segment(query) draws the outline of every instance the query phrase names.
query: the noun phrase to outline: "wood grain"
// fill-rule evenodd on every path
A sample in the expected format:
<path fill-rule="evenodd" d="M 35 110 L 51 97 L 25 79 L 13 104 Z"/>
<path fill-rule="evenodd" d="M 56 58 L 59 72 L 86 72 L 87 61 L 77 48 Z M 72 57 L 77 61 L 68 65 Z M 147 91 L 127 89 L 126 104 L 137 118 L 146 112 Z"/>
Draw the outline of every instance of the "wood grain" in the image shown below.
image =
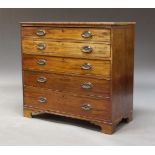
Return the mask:
<path fill-rule="evenodd" d="M 75 76 L 64 75 L 56 74 L 52 74 L 39 72 L 29 71 L 23 71 L 23 79 L 24 85 L 47 89 L 51 89 L 55 91 L 66 92 L 76 95 L 84 96 L 88 96 L 93 97 L 93 96 L 101 98 L 110 98 L 110 80 L 103 80 L 105 79 L 100 80 L 92 78 L 79 77 Z M 84 89 L 80 86 L 85 83 L 88 82 L 92 84 L 92 88 L 88 89 Z M 40 77 L 42 77 L 46 78 L 46 82 L 42 83 L 40 83 L 36 80 Z"/>
<path fill-rule="evenodd" d="M 120 27 L 123 26 L 134 25 L 137 23 L 133 22 L 63 22 L 53 21 L 51 22 L 21 22 L 21 25 L 24 26 L 36 26 L 40 27 L 43 26 L 58 27 L 89 27 L 94 28 L 92 27 L 98 28 L 98 27 L 102 28 L 116 26 Z"/>
<path fill-rule="evenodd" d="M 135 22 L 35 22 L 25 22 L 21 24 L 22 28 L 21 32 L 22 42 L 22 57 L 24 104 L 24 116 L 31 117 L 33 112 L 45 112 L 70 117 L 87 120 L 95 124 L 100 126 L 103 133 L 112 134 L 121 120 L 124 119 L 128 122 L 132 120 L 133 106 L 133 78 L 134 56 L 134 30 Z M 82 46 L 92 46 L 94 50 L 91 54 L 83 54 L 80 50 Z M 94 86 L 88 91 L 81 89 L 81 83 L 85 82 L 90 82 Z M 91 31 L 93 35 L 91 38 L 84 38 L 80 35 L 85 31 Z M 45 50 L 37 50 L 35 45 L 41 42 L 46 44 Z M 88 63 L 92 65 L 91 70 L 85 70 L 81 69 L 81 64 Z M 36 30 L 45 30 L 46 34 L 45 36 L 36 36 Z M 46 77 L 47 81 L 44 83 L 39 83 L 35 80 L 39 77 Z M 48 102 L 40 103 L 37 99 L 41 96 L 46 98 Z M 39 59 L 44 59 L 47 63 L 44 65 L 38 65 L 37 62 Z M 89 104 L 90 108 L 89 110 L 85 110 L 80 107 L 84 104 Z"/>
<path fill-rule="evenodd" d="M 92 60 L 79 59 L 63 58 L 54 57 L 42 56 L 37 56 L 24 54 L 23 57 L 23 69 L 25 70 L 29 70 L 46 71 L 56 73 L 74 74 L 74 75 L 78 74 L 82 75 L 86 77 L 110 77 L 110 71 L 111 73 L 110 66 L 110 61 Z M 88 63 L 92 65 L 92 68 L 89 70 L 85 70 L 81 69 L 81 65 L 85 63 Z M 46 64 L 44 65 L 38 65 L 37 62 L 39 59 L 43 59 L 46 60 Z"/>
<path fill-rule="evenodd" d="M 134 57 L 133 59 L 134 53 L 134 26 L 123 29 L 113 28 L 112 33 L 113 37 L 112 38 L 112 52 L 113 50 L 112 57 L 112 101 L 113 105 L 112 107 L 113 111 L 112 114 L 113 122 L 118 122 L 123 118 L 132 118 L 133 106 L 133 65 Z"/>
<path fill-rule="evenodd" d="M 67 94 L 53 91 L 49 90 L 41 89 L 30 87 L 24 87 L 24 106 L 28 108 L 28 107 L 40 110 L 47 110 L 55 112 L 64 113 L 89 118 L 93 120 L 110 120 L 111 117 L 110 114 L 111 105 L 109 101 L 107 100 L 98 99 L 98 100 L 94 99 L 78 97 L 74 96 L 70 96 Z M 86 104 L 84 103 L 89 104 L 93 107 L 89 110 L 84 110 L 81 108 L 82 104 Z M 46 97 L 47 101 L 46 103 L 42 103 L 38 102 L 38 97 L 39 97 L 42 96 Z"/>
<path fill-rule="evenodd" d="M 22 42 L 22 49 L 23 53 L 28 54 L 35 54 L 46 55 L 64 57 L 82 58 L 93 59 L 101 59 L 108 58 L 111 56 L 110 51 L 110 44 L 100 43 L 93 43 L 89 41 L 87 42 L 68 42 L 64 40 L 65 41 L 55 41 L 48 39 L 23 39 Z M 85 46 L 89 46 L 93 49 L 91 53 L 86 53 L 82 52 L 82 48 Z M 45 44 L 46 48 L 42 50 L 38 49 L 37 46 L 40 42 L 41 43 Z"/>
<path fill-rule="evenodd" d="M 100 29 L 82 28 L 61 28 L 43 27 L 22 27 L 22 37 L 40 38 L 44 39 L 46 38 L 51 39 L 68 40 L 74 40 L 87 41 L 104 42 L 110 42 L 110 29 Z M 83 38 L 81 35 L 81 34 L 86 31 L 89 31 L 94 35 L 90 38 Z M 41 37 L 36 35 L 37 30 L 41 30 L 45 30 L 46 34 L 45 36 L 41 36 Z"/>

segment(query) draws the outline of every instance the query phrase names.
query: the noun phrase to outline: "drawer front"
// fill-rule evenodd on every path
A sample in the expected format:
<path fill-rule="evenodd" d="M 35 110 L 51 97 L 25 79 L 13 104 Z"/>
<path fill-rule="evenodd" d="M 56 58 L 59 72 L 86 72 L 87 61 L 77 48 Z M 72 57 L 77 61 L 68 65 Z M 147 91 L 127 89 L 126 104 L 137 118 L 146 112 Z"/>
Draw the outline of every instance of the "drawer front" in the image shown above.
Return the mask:
<path fill-rule="evenodd" d="M 22 37 L 26 37 L 41 38 L 59 39 L 60 40 L 71 40 L 88 41 L 88 40 L 91 41 L 110 42 L 110 29 L 101 29 L 83 28 L 61 28 L 43 27 L 23 27 L 22 30 Z"/>
<path fill-rule="evenodd" d="M 24 85 L 36 87 L 40 88 L 51 89 L 57 91 L 63 92 L 70 93 L 82 96 L 88 96 L 104 98 L 109 98 L 110 96 L 110 80 L 100 80 L 92 78 L 88 78 L 80 77 L 65 75 L 53 74 L 37 72 L 29 71 L 23 71 L 23 75 Z"/>
<path fill-rule="evenodd" d="M 64 42 L 59 41 L 43 40 L 24 39 L 22 42 L 22 45 L 23 53 L 30 54 L 42 54 L 54 56 L 70 57 L 85 58 L 96 59 L 94 58 L 101 59 L 106 57 L 110 57 L 110 46 L 109 44 L 99 43 L 101 44 L 86 42 L 81 43 L 79 42 L 70 42 L 62 41 Z"/>
<path fill-rule="evenodd" d="M 30 70 L 45 71 L 59 73 L 70 74 L 74 74 L 74 75 L 78 74 L 90 77 L 110 77 L 110 61 L 92 60 L 78 59 L 64 58 L 52 57 L 44 56 L 28 55 L 24 54 L 23 57 L 23 69 L 26 70 Z"/>
<path fill-rule="evenodd" d="M 111 114 L 110 115 L 111 106 L 109 101 L 99 99 L 97 100 L 85 98 L 82 98 L 74 96 L 70 96 L 67 94 L 52 91 L 48 90 L 44 90 L 30 87 L 24 87 L 24 106 L 27 107 L 31 108 L 35 108 L 39 110 L 56 112 L 61 114 L 65 114 L 79 116 L 83 117 L 90 118 L 93 120 L 110 120 Z"/>

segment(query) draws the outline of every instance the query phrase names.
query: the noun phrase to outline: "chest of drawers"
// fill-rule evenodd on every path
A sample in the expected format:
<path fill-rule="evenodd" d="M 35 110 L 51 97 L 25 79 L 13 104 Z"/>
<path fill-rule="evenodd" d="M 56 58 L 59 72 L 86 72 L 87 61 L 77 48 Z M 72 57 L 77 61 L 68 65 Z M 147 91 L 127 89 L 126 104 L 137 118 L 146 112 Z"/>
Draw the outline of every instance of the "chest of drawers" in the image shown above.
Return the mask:
<path fill-rule="evenodd" d="M 100 126 L 103 133 L 111 134 L 115 131 L 116 125 L 123 120 L 132 121 L 133 101 L 133 66 L 134 44 L 134 27 L 135 23 L 131 22 L 120 23 L 116 22 L 48 22 L 32 23 L 26 22 L 21 24 L 22 68 L 23 76 L 24 116 L 29 117 L 37 113 L 48 113 L 90 121 L 90 122 Z"/>

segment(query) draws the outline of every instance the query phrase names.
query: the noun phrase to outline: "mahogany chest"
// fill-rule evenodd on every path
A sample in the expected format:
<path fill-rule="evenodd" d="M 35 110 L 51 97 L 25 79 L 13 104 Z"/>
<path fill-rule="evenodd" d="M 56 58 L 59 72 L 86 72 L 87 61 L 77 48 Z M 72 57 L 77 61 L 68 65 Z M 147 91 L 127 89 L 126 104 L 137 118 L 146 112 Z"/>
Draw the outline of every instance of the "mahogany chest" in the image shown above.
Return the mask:
<path fill-rule="evenodd" d="M 114 132 L 117 124 L 123 120 L 130 121 L 132 120 L 133 105 L 133 78 L 134 34 L 135 22 L 38 22 L 36 23 L 27 22 L 21 23 L 22 69 L 23 75 L 24 117 L 30 117 L 36 113 L 48 113 L 86 120 L 101 127 L 101 131 L 104 133 L 110 134 Z"/>

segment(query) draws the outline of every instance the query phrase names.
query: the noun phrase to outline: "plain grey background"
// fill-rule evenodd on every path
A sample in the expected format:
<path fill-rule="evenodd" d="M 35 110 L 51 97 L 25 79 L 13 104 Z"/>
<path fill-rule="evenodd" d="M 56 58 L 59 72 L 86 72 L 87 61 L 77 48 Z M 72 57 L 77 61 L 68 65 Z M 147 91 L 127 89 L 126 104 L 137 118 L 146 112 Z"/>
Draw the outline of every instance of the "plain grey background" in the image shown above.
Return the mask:
<path fill-rule="evenodd" d="M 155 98 L 155 74 L 154 70 L 155 66 L 155 47 L 154 49 L 155 41 L 155 9 L 0 9 L 0 101 L 0 145 L 155 145 Z M 20 26 L 19 22 L 23 22 L 26 21 L 32 22 L 47 21 L 124 21 L 136 21 L 135 52 L 135 64 L 134 107 L 134 119 L 131 123 L 123 125 L 118 129 L 116 133 L 111 136 L 100 133 L 97 129 L 82 122 L 74 123 L 74 121 L 61 118 L 54 118 L 53 116 L 47 117 L 30 119 L 22 117 L 22 92 L 21 69 L 20 32 Z"/>

